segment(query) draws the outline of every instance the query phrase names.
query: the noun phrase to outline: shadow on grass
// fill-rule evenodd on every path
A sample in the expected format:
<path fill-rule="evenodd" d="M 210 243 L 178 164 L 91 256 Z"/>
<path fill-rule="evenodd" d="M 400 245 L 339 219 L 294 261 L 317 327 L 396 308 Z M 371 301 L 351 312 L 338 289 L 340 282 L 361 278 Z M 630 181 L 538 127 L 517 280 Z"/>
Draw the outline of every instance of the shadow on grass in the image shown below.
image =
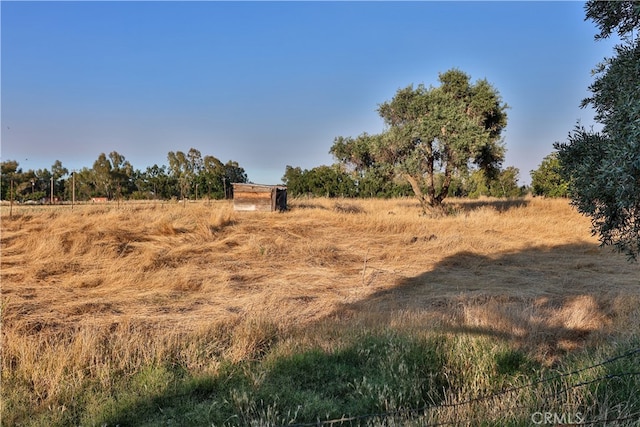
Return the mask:
<path fill-rule="evenodd" d="M 289 202 L 289 207 L 288 205 L 289 210 L 306 210 L 313 209 L 329 211 L 329 208 L 328 208 L 318 203 L 313 201 L 313 199 L 294 199 Z"/>
<path fill-rule="evenodd" d="M 398 321 L 437 329 L 447 333 L 464 333 L 497 337 L 552 362 L 557 356 L 580 347 L 587 340 L 609 332 L 612 321 L 618 314 L 617 304 L 626 295 L 640 296 L 640 283 L 633 271 L 640 272 L 639 266 L 629 265 L 624 258 L 594 245 L 585 243 L 548 247 L 537 247 L 493 257 L 466 252 L 461 252 L 443 259 L 433 268 L 414 277 L 399 278 L 395 286 L 381 288 L 362 300 L 339 307 L 335 314 L 340 318 L 370 316 L 380 322 Z M 375 272 L 371 272 L 371 286 L 375 286 Z"/>
<path fill-rule="evenodd" d="M 482 208 L 491 208 L 498 212 L 505 212 L 511 209 L 522 208 L 527 206 L 530 202 L 528 199 L 520 198 L 516 198 L 514 199 L 490 199 L 474 200 L 464 199 L 464 201 L 456 201 L 456 199 L 446 200 L 446 203 L 453 207 L 456 211 L 463 212 L 468 212 Z"/>
<path fill-rule="evenodd" d="M 285 425 L 291 420 L 307 422 L 340 417 L 346 414 L 367 414 L 442 402 L 442 390 L 453 387 L 443 368 L 461 355 L 446 348 L 451 344 L 436 333 L 421 339 L 409 332 L 418 328 L 440 331 L 445 335 L 494 337 L 504 344 L 496 350 L 491 343 L 470 356 L 487 355 L 498 376 L 510 375 L 526 382 L 534 381 L 537 362 L 529 358 L 532 352 L 552 362 L 562 354 L 580 347 L 585 341 L 600 333 L 605 334 L 616 312 L 616 300 L 620 295 L 640 293 L 640 282 L 630 273 L 626 261 L 590 244 L 575 244 L 554 247 L 539 247 L 492 257 L 462 252 L 444 259 L 433 268 L 414 277 L 400 278 L 393 287 L 375 291 L 363 300 L 340 306 L 323 321 L 347 320 L 342 324 L 349 339 L 348 344 L 329 353 L 318 349 L 236 365 L 216 376 L 197 381 L 175 378 L 173 385 L 155 397 L 141 396 L 119 405 L 112 415 L 105 419 L 108 425 L 199 425 L 212 424 L 249 425 L 260 420 L 261 425 Z M 375 318 L 375 327 L 366 332 L 347 331 L 352 324 L 347 319 Z M 397 325 L 408 333 L 393 331 Z M 504 350 L 514 345 L 516 350 Z"/>
<path fill-rule="evenodd" d="M 111 414 L 100 420 L 103 425 L 135 426 L 144 425 L 179 425 L 188 426 L 211 425 L 285 425 L 291 422 L 315 422 L 321 419 L 339 418 L 347 414 L 365 414 L 399 410 L 415 406 L 419 402 L 440 402 L 447 381 L 443 373 L 444 360 L 439 339 L 419 340 L 393 334 L 371 334 L 363 333 L 343 348 L 331 352 L 315 349 L 263 360 L 255 364 L 244 363 L 222 369 L 217 375 L 198 380 L 182 380 L 174 374 L 165 390 L 157 394 L 149 393 L 146 385 L 155 383 L 153 376 L 167 376 L 167 371 L 160 368 L 148 370 L 141 382 L 138 374 L 131 382 L 143 393 L 136 397 L 136 389 L 131 389 L 115 403 Z"/>

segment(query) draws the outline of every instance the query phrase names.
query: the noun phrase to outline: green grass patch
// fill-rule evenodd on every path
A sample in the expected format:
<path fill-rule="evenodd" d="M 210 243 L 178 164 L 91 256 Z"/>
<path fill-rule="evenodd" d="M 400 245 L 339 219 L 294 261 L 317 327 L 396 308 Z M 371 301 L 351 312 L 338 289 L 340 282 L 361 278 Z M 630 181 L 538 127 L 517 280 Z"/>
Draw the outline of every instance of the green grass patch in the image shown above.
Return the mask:
<path fill-rule="evenodd" d="M 47 407 L 28 405 L 29 384 L 18 382 L 7 373 L 3 373 L 3 425 L 56 426 L 74 425 L 91 426 L 149 426 L 172 425 L 187 426 L 218 425 L 235 426 L 307 423 L 370 414 L 389 414 L 356 419 L 344 425 L 424 425 L 441 421 L 473 425 L 531 425 L 533 413 L 551 413 L 591 422 L 604 420 L 640 417 L 640 354 L 636 353 L 604 364 L 600 363 L 634 348 L 637 342 L 580 352 L 565 358 L 561 364 L 552 368 L 542 366 L 528 355 L 495 338 L 464 335 L 419 336 L 388 331 L 351 332 L 329 351 L 315 346 L 293 352 L 276 342 L 259 361 L 222 364 L 215 375 L 191 372 L 179 363 L 148 365 L 129 373 L 123 372 L 114 377 L 110 387 L 104 387 L 96 377 L 60 395 L 57 405 Z"/>

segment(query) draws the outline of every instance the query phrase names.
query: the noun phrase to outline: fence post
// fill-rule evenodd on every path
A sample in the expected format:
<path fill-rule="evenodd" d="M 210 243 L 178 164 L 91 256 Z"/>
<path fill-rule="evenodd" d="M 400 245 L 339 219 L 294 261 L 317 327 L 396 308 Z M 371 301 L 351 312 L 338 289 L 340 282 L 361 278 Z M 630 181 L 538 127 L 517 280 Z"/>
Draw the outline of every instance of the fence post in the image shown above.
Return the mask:
<path fill-rule="evenodd" d="M 10 213 L 9 217 L 12 218 L 12 212 L 14 197 L 14 180 L 12 176 L 10 183 L 11 181 L 10 190 Z"/>

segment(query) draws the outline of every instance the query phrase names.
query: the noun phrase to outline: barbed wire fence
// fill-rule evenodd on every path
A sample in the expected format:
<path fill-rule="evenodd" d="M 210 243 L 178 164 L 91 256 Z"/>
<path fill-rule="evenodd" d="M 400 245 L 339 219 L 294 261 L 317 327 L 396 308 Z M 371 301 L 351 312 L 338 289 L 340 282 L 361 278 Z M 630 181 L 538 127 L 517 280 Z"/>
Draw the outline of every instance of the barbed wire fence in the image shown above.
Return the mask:
<path fill-rule="evenodd" d="M 396 422 L 384 423 L 384 421 L 402 416 L 406 420 L 412 419 L 426 418 L 434 412 L 446 409 L 452 410 L 477 403 L 489 401 L 510 394 L 528 389 L 559 380 L 566 379 L 597 368 L 608 365 L 620 360 L 640 356 L 640 348 L 636 348 L 623 354 L 607 359 L 595 364 L 568 372 L 553 375 L 519 386 L 510 387 L 496 392 L 454 403 L 433 404 L 415 408 L 408 408 L 384 412 L 363 414 L 332 419 L 301 423 L 291 423 L 282 425 L 288 427 L 316 427 L 354 425 L 359 425 L 364 422 L 375 420 L 380 420 L 383 425 L 396 425 Z M 604 426 L 628 424 L 640 426 L 640 407 L 636 412 L 619 417 L 593 420 L 587 420 L 581 417 L 573 420 L 567 419 L 562 422 L 547 422 L 543 418 L 536 420 L 530 415 L 532 425 L 543 424 L 570 426 L 600 425 Z M 571 390 L 612 380 L 640 376 L 640 370 L 636 371 L 606 374 L 590 380 L 577 382 L 550 393 L 543 394 L 540 399 L 547 401 L 567 393 Z M 426 427 L 461 425 L 475 425 L 488 422 L 497 423 L 501 420 L 489 420 L 476 417 L 447 421 L 422 423 L 419 425 Z M 511 409 L 530 409 L 530 405 L 517 405 Z M 540 416 L 546 415 L 541 411 Z M 640 395 L 640 388 L 636 393 Z"/>

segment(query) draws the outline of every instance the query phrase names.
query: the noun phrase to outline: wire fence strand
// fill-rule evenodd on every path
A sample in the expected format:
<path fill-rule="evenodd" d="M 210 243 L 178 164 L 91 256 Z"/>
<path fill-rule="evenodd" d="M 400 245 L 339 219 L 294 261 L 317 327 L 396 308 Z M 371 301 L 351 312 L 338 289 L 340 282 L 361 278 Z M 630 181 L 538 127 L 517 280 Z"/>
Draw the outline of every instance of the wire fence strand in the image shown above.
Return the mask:
<path fill-rule="evenodd" d="M 428 405 L 417 408 L 398 409 L 398 410 L 349 416 L 321 421 L 302 423 L 285 424 L 286 427 L 319 427 L 340 425 L 377 418 L 382 419 L 400 416 L 408 416 L 420 414 L 426 414 L 430 411 L 441 409 L 451 409 L 500 397 L 506 394 L 531 388 L 546 383 L 569 377 L 604 366 L 608 365 L 619 360 L 629 358 L 640 354 L 640 347 L 620 355 L 612 357 L 595 364 L 568 372 L 553 375 L 519 386 L 510 387 L 499 391 L 460 402 Z M 622 372 L 624 373 L 607 374 L 594 379 L 573 384 L 557 391 L 545 398 L 563 394 L 573 389 L 618 378 L 640 376 L 640 372 Z M 606 420 L 601 420 L 590 422 L 581 422 L 577 424 L 562 424 L 565 425 L 587 425 L 617 423 L 627 421 L 637 421 L 640 426 L 640 412 L 625 417 Z M 423 426 L 430 427 L 465 424 L 477 419 L 470 418 L 468 419 L 427 424 Z"/>

